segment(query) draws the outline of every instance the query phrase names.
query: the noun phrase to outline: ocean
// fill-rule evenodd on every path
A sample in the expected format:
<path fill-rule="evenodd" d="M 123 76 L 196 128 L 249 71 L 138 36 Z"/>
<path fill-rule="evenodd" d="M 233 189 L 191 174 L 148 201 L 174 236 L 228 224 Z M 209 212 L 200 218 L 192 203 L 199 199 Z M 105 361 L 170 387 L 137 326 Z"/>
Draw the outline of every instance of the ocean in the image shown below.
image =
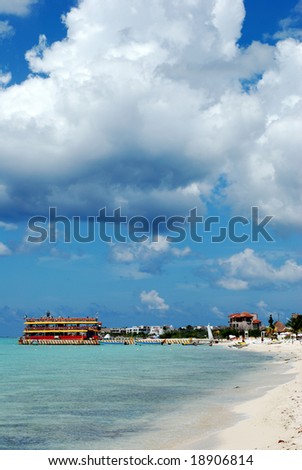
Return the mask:
<path fill-rule="evenodd" d="M 195 436 L 204 438 L 231 422 L 234 417 L 229 410 L 232 404 L 252 397 L 280 381 L 283 366 L 275 362 L 269 354 L 261 354 L 243 350 L 234 350 L 221 345 L 208 346 L 154 345 L 46 346 L 23 346 L 17 344 L 17 339 L 2 338 L 0 344 L 0 450 L 117 449 L 160 449 L 179 448 Z"/>

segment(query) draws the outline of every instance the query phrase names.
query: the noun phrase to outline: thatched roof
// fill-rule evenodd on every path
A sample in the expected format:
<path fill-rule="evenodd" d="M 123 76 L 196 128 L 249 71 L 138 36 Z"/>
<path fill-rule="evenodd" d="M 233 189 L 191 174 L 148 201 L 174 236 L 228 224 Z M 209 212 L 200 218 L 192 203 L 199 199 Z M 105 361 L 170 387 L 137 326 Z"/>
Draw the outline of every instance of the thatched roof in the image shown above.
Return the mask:
<path fill-rule="evenodd" d="M 276 321 L 274 324 L 275 331 L 278 333 L 284 332 L 288 330 L 287 329 L 285 325 L 281 322 L 280 321 Z"/>

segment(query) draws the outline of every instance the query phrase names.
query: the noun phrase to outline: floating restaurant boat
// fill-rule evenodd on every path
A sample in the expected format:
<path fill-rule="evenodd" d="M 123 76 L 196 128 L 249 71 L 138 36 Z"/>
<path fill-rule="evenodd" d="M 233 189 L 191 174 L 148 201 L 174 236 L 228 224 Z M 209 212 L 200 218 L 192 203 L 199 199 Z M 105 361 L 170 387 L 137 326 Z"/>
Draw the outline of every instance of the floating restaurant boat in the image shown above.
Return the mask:
<path fill-rule="evenodd" d="M 22 345 L 99 345 L 100 343 L 99 335 L 102 324 L 97 318 L 87 317 L 86 318 L 80 317 L 53 317 L 49 312 L 46 315 L 37 319 L 25 316 L 24 321 L 24 325 L 23 336 L 19 339 L 18 343 Z"/>

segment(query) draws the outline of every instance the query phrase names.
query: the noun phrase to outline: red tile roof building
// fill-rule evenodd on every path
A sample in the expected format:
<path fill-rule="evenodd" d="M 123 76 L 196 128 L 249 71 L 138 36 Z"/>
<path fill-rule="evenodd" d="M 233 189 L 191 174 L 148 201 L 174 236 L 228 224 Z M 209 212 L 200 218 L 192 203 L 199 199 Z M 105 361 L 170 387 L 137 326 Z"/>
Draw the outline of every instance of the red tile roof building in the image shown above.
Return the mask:
<path fill-rule="evenodd" d="M 258 319 L 258 315 L 255 313 L 241 312 L 243 313 L 238 313 L 230 314 L 229 317 L 229 326 L 232 328 L 236 329 L 241 330 L 260 329 L 261 325 L 261 321 Z"/>

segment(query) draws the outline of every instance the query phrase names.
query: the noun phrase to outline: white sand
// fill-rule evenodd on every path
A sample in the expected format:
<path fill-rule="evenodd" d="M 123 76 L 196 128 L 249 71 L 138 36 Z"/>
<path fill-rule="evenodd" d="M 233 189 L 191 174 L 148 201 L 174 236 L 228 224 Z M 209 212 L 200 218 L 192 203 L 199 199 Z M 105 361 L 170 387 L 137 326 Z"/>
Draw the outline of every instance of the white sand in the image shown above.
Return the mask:
<path fill-rule="evenodd" d="M 215 434 L 206 442 L 202 440 L 190 443 L 187 448 L 193 449 L 240 450 L 264 450 L 268 449 L 293 450 L 302 450 L 302 346 L 298 340 L 293 343 L 269 344 L 262 343 L 255 344 L 251 343 L 245 350 L 258 351 L 272 354 L 288 364 L 289 381 L 266 392 L 260 397 L 237 405 L 232 411 L 238 416 L 238 421 L 234 425 Z"/>

